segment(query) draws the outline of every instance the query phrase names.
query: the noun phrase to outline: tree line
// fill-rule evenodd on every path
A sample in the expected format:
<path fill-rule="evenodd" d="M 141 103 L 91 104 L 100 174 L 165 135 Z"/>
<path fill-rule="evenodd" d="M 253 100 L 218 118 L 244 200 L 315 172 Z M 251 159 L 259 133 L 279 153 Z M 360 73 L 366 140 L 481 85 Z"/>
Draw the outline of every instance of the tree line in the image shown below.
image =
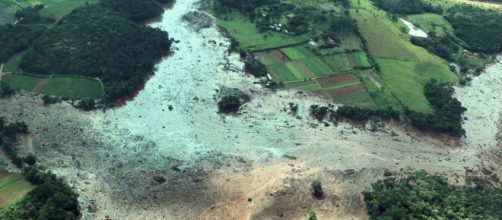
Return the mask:
<path fill-rule="evenodd" d="M 502 195 L 502 189 L 492 187 L 480 181 L 468 181 L 467 186 L 450 185 L 445 177 L 429 175 L 424 171 L 418 171 L 399 179 L 391 177 L 378 181 L 372 185 L 372 191 L 367 191 L 363 192 L 364 197 L 367 207 L 367 211 L 370 219 L 481 219 L 499 219 L 502 215 L 502 207 L 501 203 Z"/>
<path fill-rule="evenodd" d="M 149 75 L 153 73 L 155 63 L 169 53 L 172 42 L 167 33 L 158 29 L 151 28 L 133 21 L 132 18 L 142 20 L 157 16 L 159 10 L 148 10 L 150 16 L 142 15 L 136 15 L 137 10 L 129 11 L 130 6 L 136 5 L 138 0 L 105 0 L 106 3 L 85 6 L 74 10 L 69 14 L 61 19 L 56 25 L 43 33 L 39 38 L 34 41 L 20 63 L 20 68 L 29 73 L 46 75 L 51 74 L 65 75 L 66 74 L 87 76 L 100 78 L 104 83 L 107 101 L 111 102 L 128 94 L 144 82 Z M 125 7 L 115 8 L 110 8 L 113 3 L 121 3 Z M 160 7 L 157 3 L 154 7 Z"/>

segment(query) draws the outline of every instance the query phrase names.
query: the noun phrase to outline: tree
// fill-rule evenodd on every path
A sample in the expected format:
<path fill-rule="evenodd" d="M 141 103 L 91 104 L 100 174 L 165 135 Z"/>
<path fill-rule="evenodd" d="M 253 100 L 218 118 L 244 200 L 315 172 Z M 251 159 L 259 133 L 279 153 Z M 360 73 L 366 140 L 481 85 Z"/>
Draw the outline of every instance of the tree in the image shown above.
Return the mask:
<path fill-rule="evenodd" d="M 324 198 L 324 192 L 322 186 L 322 184 L 320 180 L 315 180 L 311 185 L 313 191 L 313 195 L 318 199 L 320 199 Z"/>
<path fill-rule="evenodd" d="M 227 95 L 222 98 L 218 104 L 219 111 L 222 113 L 234 113 L 238 111 L 241 105 L 241 103 L 240 98 L 234 95 Z"/>

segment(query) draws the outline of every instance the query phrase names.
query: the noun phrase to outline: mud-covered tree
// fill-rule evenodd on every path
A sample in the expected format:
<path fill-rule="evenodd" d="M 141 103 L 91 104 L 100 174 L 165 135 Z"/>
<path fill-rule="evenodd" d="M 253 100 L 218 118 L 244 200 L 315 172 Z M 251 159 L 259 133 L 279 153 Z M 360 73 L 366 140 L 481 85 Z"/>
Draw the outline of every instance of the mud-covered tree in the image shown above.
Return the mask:
<path fill-rule="evenodd" d="M 312 182 L 311 186 L 313 191 L 313 195 L 318 199 L 323 199 L 324 197 L 324 191 L 322 187 L 322 184 L 320 180 L 316 180 Z"/>
<path fill-rule="evenodd" d="M 238 111 L 242 103 L 241 102 L 239 97 L 234 95 L 226 95 L 228 96 L 224 96 L 218 103 L 218 108 L 220 113 L 234 113 Z"/>

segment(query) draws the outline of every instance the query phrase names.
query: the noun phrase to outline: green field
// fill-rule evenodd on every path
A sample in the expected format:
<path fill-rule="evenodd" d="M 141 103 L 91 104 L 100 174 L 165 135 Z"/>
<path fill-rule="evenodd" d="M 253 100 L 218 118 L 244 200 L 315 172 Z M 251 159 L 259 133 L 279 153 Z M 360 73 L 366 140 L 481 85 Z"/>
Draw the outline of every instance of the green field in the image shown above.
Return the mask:
<path fill-rule="evenodd" d="M 79 77 L 65 76 L 41 77 L 19 74 L 7 74 L 1 81 L 14 89 L 19 90 L 31 91 L 47 95 L 74 98 L 102 98 L 104 95 L 104 91 L 102 85 L 98 80 Z"/>
<path fill-rule="evenodd" d="M 42 15 L 54 17 L 59 18 L 67 14 L 77 7 L 83 6 L 87 3 L 94 3 L 98 0 L 0 0 L 0 25 L 13 22 L 15 12 L 23 8 L 30 7 L 41 4 L 47 6 L 41 11 Z"/>
<path fill-rule="evenodd" d="M 328 65 L 329 64 L 336 73 L 344 72 L 352 70 L 352 68 L 348 58 L 346 54 L 336 54 L 338 55 L 333 55 L 325 57 L 324 58 L 324 59 Z"/>
<path fill-rule="evenodd" d="M 443 34 L 448 33 L 453 34 L 453 28 L 450 24 L 443 16 L 436 14 L 429 13 L 425 13 L 423 14 L 419 14 L 406 16 L 406 19 L 415 25 L 423 30 L 428 33 L 432 31 L 437 32 L 435 33 Z"/>
<path fill-rule="evenodd" d="M 311 91 L 320 90 L 321 88 L 321 87 L 317 81 L 313 80 L 311 81 L 301 82 L 295 83 L 291 83 L 286 85 L 287 88 L 292 88 L 300 90 Z"/>
<path fill-rule="evenodd" d="M 368 60 L 368 58 L 365 52 L 356 52 L 352 54 L 352 56 L 354 64 L 353 68 L 366 68 L 371 67 L 371 65 Z"/>
<path fill-rule="evenodd" d="M 356 19 L 361 33 L 366 40 L 369 51 L 375 57 L 396 59 L 401 60 L 416 60 L 418 59 L 411 49 L 412 44 L 407 41 L 408 37 L 392 24 L 392 22 L 386 17 L 382 17 L 376 16 L 366 11 L 362 10 L 354 11 L 356 10 L 351 10 L 352 17 Z"/>
<path fill-rule="evenodd" d="M 64 96 L 78 98 L 100 98 L 104 96 L 103 88 L 100 82 L 96 80 L 92 80 L 83 78 L 65 77 L 54 77 L 49 80 L 45 86 L 40 92 L 43 94 L 54 96 Z"/>
<path fill-rule="evenodd" d="M 252 51 L 258 51 L 272 48 L 285 47 L 285 46 L 299 44 L 303 42 L 307 42 L 309 39 L 309 35 L 293 36 L 289 35 L 275 32 L 265 33 L 260 33 L 256 27 L 256 24 L 246 18 L 246 17 L 239 13 L 235 12 L 236 13 L 227 14 L 222 18 L 217 20 L 217 24 L 221 27 L 225 29 L 239 44 L 241 48 L 246 49 Z"/>
<path fill-rule="evenodd" d="M 446 62 L 436 56 L 429 53 L 423 48 L 412 45 L 409 41 L 409 36 L 405 36 L 387 17 L 376 15 L 364 10 L 351 11 L 351 15 L 356 19 L 361 33 L 367 42 L 369 51 L 373 56 L 380 67 L 380 73 L 384 86 L 389 90 L 392 96 L 385 95 L 381 97 L 390 98 L 396 97 L 400 103 L 414 111 L 425 112 L 433 111 L 423 93 L 423 87 L 430 79 L 434 78 L 444 82 L 456 82 L 457 78 L 449 69 Z M 388 103 L 395 103 L 389 99 Z"/>
<path fill-rule="evenodd" d="M 20 199 L 34 188 L 21 174 L 13 173 L 9 173 L 2 168 L 0 168 L 0 210 L 4 209 L 4 208 Z"/>
<path fill-rule="evenodd" d="M 316 56 L 315 54 L 314 54 L 305 47 L 303 46 L 296 46 L 292 47 L 282 48 L 281 50 L 289 59 L 294 60 L 298 60 Z"/>
<path fill-rule="evenodd" d="M 22 53 L 18 53 L 12 57 L 5 63 L 4 67 L 3 72 L 9 72 L 13 73 L 18 71 L 18 68 L 19 64 L 21 61 L 24 54 L 24 52 L 20 52 Z"/>
<path fill-rule="evenodd" d="M 279 65 L 275 65 L 267 66 L 268 71 L 271 73 L 274 79 L 274 80 L 282 82 L 295 81 L 299 79 L 295 77 L 295 76 L 285 64 L 277 64 Z"/>
<path fill-rule="evenodd" d="M 302 60 L 303 63 L 318 77 L 323 77 L 331 75 L 335 72 L 334 70 L 319 57 L 310 57 L 312 58 L 307 58 Z"/>
<path fill-rule="evenodd" d="M 32 91 L 39 81 L 44 78 L 17 74 L 8 74 L 3 77 L 2 82 L 6 84 L 13 89 L 19 90 Z"/>

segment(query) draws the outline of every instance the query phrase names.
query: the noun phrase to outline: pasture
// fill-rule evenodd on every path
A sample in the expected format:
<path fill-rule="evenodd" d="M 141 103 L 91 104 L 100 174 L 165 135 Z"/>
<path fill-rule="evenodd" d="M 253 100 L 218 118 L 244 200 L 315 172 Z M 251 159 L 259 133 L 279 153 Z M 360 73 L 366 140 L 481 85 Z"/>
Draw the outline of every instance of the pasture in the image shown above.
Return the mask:
<path fill-rule="evenodd" d="M 256 26 L 256 24 L 249 20 L 242 14 L 235 12 L 233 13 L 227 14 L 222 18 L 218 19 L 217 24 L 228 32 L 228 34 L 236 40 L 241 48 L 251 51 L 259 51 L 274 48 L 284 47 L 291 45 L 300 44 L 309 40 L 309 36 L 307 35 L 293 36 L 276 32 L 260 33 Z"/>
<path fill-rule="evenodd" d="M 0 210 L 1 210 L 14 203 L 20 199 L 34 188 L 29 182 L 27 182 L 23 175 L 16 173 L 10 173 L 4 169 L 0 167 Z"/>
<path fill-rule="evenodd" d="M 78 7 L 83 6 L 88 3 L 94 3 L 98 0 L 16 0 L 0 0 L 0 25 L 14 22 L 14 15 L 16 11 L 27 7 L 31 7 L 37 5 L 45 5 L 46 7 L 41 10 L 41 14 L 45 16 L 53 17 L 57 19 L 62 17 L 70 12 L 74 9 Z"/>
<path fill-rule="evenodd" d="M 69 76 L 48 76 L 46 77 L 21 74 L 7 74 L 1 81 L 14 89 L 19 90 L 23 90 L 53 96 L 74 98 L 78 99 L 85 98 L 102 98 L 104 95 L 104 91 L 100 81 L 95 79 Z"/>
<path fill-rule="evenodd" d="M 351 11 L 351 15 L 356 19 L 361 33 L 366 40 L 370 54 L 374 57 L 376 62 L 380 67 L 380 76 L 383 82 L 384 89 L 387 94 L 375 93 L 379 94 L 377 103 L 390 103 L 390 106 L 395 106 L 396 101 L 401 105 L 415 111 L 422 112 L 432 112 L 432 109 L 424 95 L 423 86 L 430 80 L 434 78 L 442 82 L 456 82 L 457 78 L 449 69 L 446 62 L 440 58 L 429 53 L 423 48 L 412 45 L 409 41 L 409 37 L 402 33 L 387 17 L 374 14 L 364 10 Z"/>
<path fill-rule="evenodd" d="M 423 30 L 427 33 L 433 31 L 439 34 L 447 34 L 445 33 L 453 34 L 453 28 L 450 24 L 443 16 L 436 14 L 429 13 L 425 13 L 423 14 L 409 15 L 405 18 L 416 26 Z"/>
<path fill-rule="evenodd" d="M 372 65 L 369 63 L 368 58 L 365 52 L 354 52 L 356 53 L 352 53 L 349 55 L 349 59 L 353 68 L 358 68 L 363 69 L 370 68 Z"/>

